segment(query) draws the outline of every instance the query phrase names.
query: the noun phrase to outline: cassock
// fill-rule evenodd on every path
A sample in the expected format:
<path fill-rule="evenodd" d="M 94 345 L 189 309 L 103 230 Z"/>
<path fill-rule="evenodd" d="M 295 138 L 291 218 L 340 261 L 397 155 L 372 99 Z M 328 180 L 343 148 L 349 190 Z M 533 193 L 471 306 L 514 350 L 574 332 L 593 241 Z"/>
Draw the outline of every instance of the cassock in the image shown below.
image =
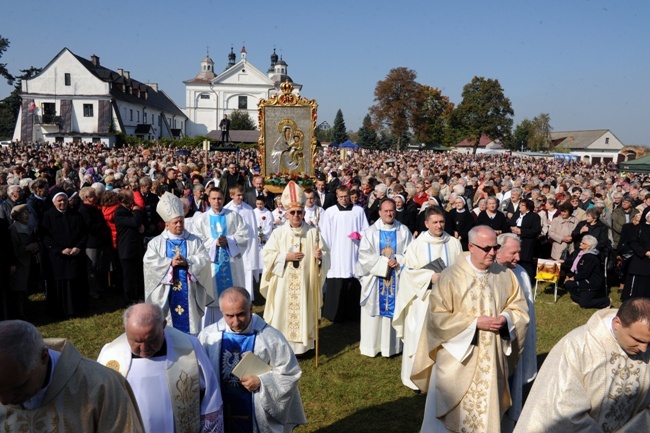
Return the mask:
<path fill-rule="evenodd" d="M 512 405 L 506 413 L 506 418 L 502 424 L 502 433 L 510 432 L 514 428 L 514 424 L 519 418 L 523 404 L 523 387 L 534 380 L 537 375 L 536 316 L 534 302 L 534 296 L 531 285 L 530 279 L 525 269 L 519 265 L 512 269 L 526 298 L 528 307 L 529 321 L 523 351 L 512 375 L 509 380 L 512 401 Z"/>
<path fill-rule="evenodd" d="M 443 232 L 442 236 L 436 238 L 426 230 L 408 246 L 405 256 L 405 262 L 400 277 L 393 318 L 393 326 L 397 333 L 397 337 L 402 339 L 404 344 L 402 359 L 401 378 L 404 385 L 414 390 L 419 389 L 410 379 L 414 358 L 422 329 L 429 307 L 429 297 L 431 290 L 431 279 L 435 271 L 423 267 L 441 258 L 447 267 L 453 265 L 462 253 L 462 246 L 459 240 Z"/>
<path fill-rule="evenodd" d="M 235 212 L 224 208 L 218 215 L 211 209 L 203 213 L 195 223 L 194 230 L 204 242 L 204 246 L 208 253 L 211 263 L 202 270 L 209 275 L 211 283 L 207 295 L 215 301 L 208 305 L 205 312 L 203 327 L 218 321 L 221 316 L 218 304 L 218 297 L 223 290 L 233 286 L 245 287 L 245 272 L 242 254 L 247 247 L 249 231 L 243 218 Z M 221 234 L 227 238 L 227 245 L 219 248 L 216 244 L 216 240 Z"/>
<path fill-rule="evenodd" d="M 223 207 L 239 214 L 245 222 L 248 229 L 248 241 L 242 255 L 245 273 L 245 287 L 253 300 L 254 298 L 253 276 L 257 274 L 260 268 L 259 257 L 259 245 L 257 233 L 257 222 L 252 208 L 246 202 L 239 205 L 235 205 L 233 200 Z"/>
<path fill-rule="evenodd" d="M 368 223 L 362 207 L 350 205 L 345 208 L 337 204 L 324 212 L 319 226 L 321 230 L 322 237 L 329 250 L 332 259 L 327 276 L 327 283 L 324 302 L 323 316 L 332 321 L 343 319 L 349 319 L 358 320 L 359 315 L 358 303 L 360 292 L 360 286 L 354 276 L 359 251 L 360 237 L 368 227 Z"/>
<path fill-rule="evenodd" d="M 366 230 L 360 243 L 359 258 L 356 270 L 356 274 L 360 281 L 361 287 L 361 299 L 360 350 L 362 355 L 373 357 L 381 352 L 382 356 L 388 357 L 402 352 L 402 343 L 392 325 L 392 321 L 395 310 L 395 305 L 402 268 L 405 262 L 405 254 L 408 246 L 412 240 L 411 232 L 406 226 L 396 221 L 390 225 L 386 225 L 380 219 Z M 394 257 L 400 266 L 395 269 L 388 268 L 388 261 Z"/>
<path fill-rule="evenodd" d="M 139 433 L 144 431 L 134 395 L 127 381 L 117 373 L 91 360 L 82 357 L 76 348 L 65 339 L 45 339 L 45 343 L 48 348 L 51 362 L 49 383 L 30 399 L 21 405 L 0 405 L 0 426 L 8 432 L 38 432 L 53 431 L 57 432 L 112 433 Z"/>
<path fill-rule="evenodd" d="M 204 349 L 195 337 L 187 335 L 173 328 L 166 327 L 164 353 L 156 354 L 150 358 L 133 357 L 132 353 L 125 333 L 104 346 L 98 357 L 99 363 L 117 371 L 128 380 L 137 401 L 139 410 L 147 433 L 201 432 L 206 433 L 223 433 L 223 406 L 218 379 Z"/>
<path fill-rule="evenodd" d="M 613 335 L 612 322 L 617 310 L 607 309 L 595 312 L 586 324 L 573 330 L 558 342 L 546 358 L 535 381 L 514 431 L 524 433 L 553 433 L 576 432 L 583 433 L 602 432 L 635 433 L 646 432 L 650 423 L 650 367 L 650 351 L 634 357 L 630 356 L 620 346 Z"/>
<path fill-rule="evenodd" d="M 476 269 L 470 262 L 470 255 L 462 256 L 454 265 L 443 271 L 430 297 L 430 312 L 419 341 L 411 379 L 422 390 L 428 390 L 422 432 L 470 431 L 477 432 L 500 432 L 502 416 L 512 404 L 507 380 L 515 368 L 524 344 L 529 319 L 526 299 L 513 272 L 495 262 L 485 271 Z M 501 315 L 506 318 L 507 326 L 498 334 L 477 329 L 477 318 L 482 315 L 493 317 Z"/>
<path fill-rule="evenodd" d="M 224 319 L 204 329 L 198 337 L 206 350 L 220 382 L 224 406 L 224 419 L 226 431 L 289 433 L 298 425 L 307 424 L 298 387 L 298 382 L 302 373 L 296 358 L 286 340 L 280 332 L 269 325 L 254 313 L 248 328 L 239 334 L 234 333 L 226 324 Z M 259 376 L 261 383 L 260 388 L 252 393 L 248 392 L 231 372 L 246 351 L 251 351 L 272 367 L 272 370 Z"/>
<path fill-rule="evenodd" d="M 303 223 L 301 227 L 294 229 L 288 223 L 274 230 L 262 251 L 264 268 L 260 285 L 260 292 L 266 299 L 264 315 L 265 321 L 281 332 L 285 336 L 295 354 L 302 354 L 314 347 L 317 322 L 322 304 L 322 289 L 330 264 L 330 257 L 317 229 Z M 306 255 L 300 262 L 287 262 L 285 258 L 287 253 L 299 251 Z M 324 254 L 321 260 L 315 259 L 314 254 L 319 247 Z M 298 268 L 293 264 L 298 263 Z"/>
<path fill-rule="evenodd" d="M 186 333 L 197 335 L 201 328 L 201 322 L 205 313 L 206 305 L 213 300 L 208 294 L 206 287 L 210 287 L 211 283 L 210 274 L 202 270 L 210 265 L 210 260 L 201 239 L 185 230 L 181 236 L 175 236 L 166 229 L 162 234 L 149 241 L 143 261 L 143 265 L 145 280 L 145 296 L 146 302 L 160 306 L 167 317 L 168 324 Z M 188 261 L 188 267 L 172 267 L 171 262 L 177 252 Z"/>

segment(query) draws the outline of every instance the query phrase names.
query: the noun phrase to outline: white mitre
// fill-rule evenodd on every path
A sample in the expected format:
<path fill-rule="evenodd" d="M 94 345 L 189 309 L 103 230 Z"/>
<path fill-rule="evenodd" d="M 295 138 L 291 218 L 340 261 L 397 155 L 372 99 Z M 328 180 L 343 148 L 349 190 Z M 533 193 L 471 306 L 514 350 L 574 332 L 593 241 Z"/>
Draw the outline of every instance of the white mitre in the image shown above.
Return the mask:
<path fill-rule="evenodd" d="M 303 190 L 298 184 L 293 181 L 290 181 L 285 188 L 281 197 L 281 200 L 283 205 L 287 211 L 294 209 L 304 209 L 306 198 Z"/>
<path fill-rule="evenodd" d="M 160 198 L 156 208 L 157 213 L 160 215 L 164 222 L 168 222 L 175 218 L 184 216 L 183 207 L 180 198 L 169 192 L 165 192 L 163 196 Z"/>

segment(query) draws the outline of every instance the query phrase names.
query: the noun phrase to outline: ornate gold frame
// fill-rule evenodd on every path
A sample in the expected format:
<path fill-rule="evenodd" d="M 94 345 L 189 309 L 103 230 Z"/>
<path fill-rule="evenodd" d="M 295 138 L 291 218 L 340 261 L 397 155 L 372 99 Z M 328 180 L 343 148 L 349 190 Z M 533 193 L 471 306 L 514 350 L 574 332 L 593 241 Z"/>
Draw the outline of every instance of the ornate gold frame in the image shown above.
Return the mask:
<path fill-rule="evenodd" d="M 280 139 L 275 132 L 276 128 L 270 129 L 277 122 L 277 133 L 282 135 L 284 126 L 291 126 L 301 141 L 309 132 L 309 158 L 307 162 L 307 169 L 299 173 L 312 177 L 314 176 L 314 164 L 316 153 L 317 140 L 315 134 L 318 105 L 315 100 L 306 98 L 293 94 L 294 87 L 292 83 L 287 80 L 280 85 L 282 93 L 267 99 L 261 99 L 258 104 L 258 122 L 260 130 L 260 137 L 258 141 L 258 146 L 261 171 L 262 176 L 268 177 L 276 172 L 269 171 L 269 155 L 271 151 L 267 152 L 267 144 L 273 145 L 275 139 Z M 267 120 L 274 123 L 267 126 Z M 305 143 L 302 150 L 306 148 Z"/>

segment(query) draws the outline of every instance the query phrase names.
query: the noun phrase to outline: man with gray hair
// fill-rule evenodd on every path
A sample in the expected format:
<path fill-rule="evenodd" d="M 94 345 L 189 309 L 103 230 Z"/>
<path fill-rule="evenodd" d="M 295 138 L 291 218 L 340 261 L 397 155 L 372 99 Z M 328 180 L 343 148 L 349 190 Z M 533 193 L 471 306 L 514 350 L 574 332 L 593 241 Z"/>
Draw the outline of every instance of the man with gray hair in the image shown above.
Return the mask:
<path fill-rule="evenodd" d="M 252 312 L 252 303 L 249 292 L 241 287 L 230 287 L 223 291 L 219 298 L 219 304 L 223 317 L 217 322 L 203 329 L 199 338 L 207 352 L 220 382 L 224 405 L 225 432 L 290 432 L 298 425 L 307 424 L 298 387 L 302 371 L 292 350 L 284 336 L 276 329 Z M 252 358 L 260 363 L 267 364 L 265 368 L 246 373 L 240 377 L 233 375 L 233 369 L 239 364 L 246 352 L 252 352 Z"/>
<path fill-rule="evenodd" d="M 496 256 L 497 263 L 513 271 L 526 298 L 530 320 L 528 326 L 523 352 L 512 375 L 509 379 L 510 391 L 512 399 L 512 405 L 507 411 L 502 423 L 502 433 L 511 432 L 520 415 L 523 403 L 523 386 L 533 381 L 537 374 L 536 331 L 536 319 L 533 294 L 530 279 L 524 268 L 517 264 L 519 260 L 519 253 L 521 249 L 521 242 L 517 235 L 510 233 L 503 233 L 497 237 L 497 242 L 500 246 Z"/>
<path fill-rule="evenodd" d="M 469 233 L 469 253 L 441 273 L 435 290 L 431 290 L 429 318 L 422 332 L 411 377 L 421 390 L 428 390 L 422 432 L 439 432 L 467 430 L 493 432 L 500 432 L 503 415 L 513 402 L 506 383 L 523 350 L 529 319 L 527 302 L 514 273 L 495 262 L 496 254 L 500 247 L 494 230 L 486 226 L 475 226 Z"/>
<path fill-rule="evenodd" d="M 19 320 L 0 322 L 0 420 L 0 424 L 7 431 L 45 431 L 66 432 L 70 431 L 107 433 L 144 432 L 136 402 L 129 385 L 123 377 L 93 361 L 83 358 L 72 343 L 64 339 L 43 339 L 40 333 L 32 324 Z"/>
<path fill-rule="evenodd" d="M 117 371 L 128 380 L 134 392 L 146 431 L 150 433 L 198 432 L 205 433 L 223 433 L 223 415 L 222 400 L 218 380 L 205 351 L 196 338 L 166 325 L 165 315 L 158 305 L 140 303 L 126 309 L 123 318 L 124 333 L 103 348 L 97 362 Z"/>

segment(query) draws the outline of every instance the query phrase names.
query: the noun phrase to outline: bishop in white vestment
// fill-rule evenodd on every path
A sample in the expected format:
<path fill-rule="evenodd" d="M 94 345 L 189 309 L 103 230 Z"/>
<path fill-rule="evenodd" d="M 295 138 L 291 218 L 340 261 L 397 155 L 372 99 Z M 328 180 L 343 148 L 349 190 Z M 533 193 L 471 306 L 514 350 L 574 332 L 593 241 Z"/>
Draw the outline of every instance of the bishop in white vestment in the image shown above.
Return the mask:
<path fill-rule="evenodd" d="M 402 358 L 401 378 L 404 385 L 415 390 L 419 389 L 410 379 L 412 368 L 420 336 L 429 308 L 429 295 L 440 274 L 441 268 L 436 272 L 431 265 L 442 262 L 446 268 L 453 265 L 462 253 L 462 247 L 460 241 L 444 232 L 445 221 L 443 211 L 438 206 L 429 206 L 425 212 L 425 224 L 428 230 L 420 235 L 408 246 L 405 256 L 404 266 L 401 272 L 392 324 L 398 337 L 402 339 L 404 344 Z"/>
<path fill-rule="evenodd" d="M 284 206 L 287 211 L 287 222 L 273 231 L 262 252 L 264 268 L 259 292 L 266 298 L 264 317 L 265 321 L 281 332 L 285 336 L 295 354 L 302 354 L 314 348 L 320 311 L 322 304 L 322 289 L 329 266 L 330 257 L 317 229 L 309 226 L 303 220 L 304 195 L 301 188 L 291 181 L 285 189 L 282 198 Z"/>
<path fill-rule="evenodd" d="M 184 229 L 184 220 L 178 197 L 167 192 L 160 199 L 157 206 L 157 211 L 166 225 L 166 229 L 148 243 L 143 262 L 146 301 L 161 307 L 167 317 L 168 324 L 183 332 L 196 335 L 200 330 L 207 303 L 212 301 L 205 288 L 211 285 L 209 274 L 203 271 L 209 264 L 210 260 L 201 239 Z"/>
<path fill-rule="evenodd" d="M 356 272 L 361 284 L 361 327 L 360 350 L 362 355 L 373 357 L 380 353 L 386 358 L 402 352 L 402 343 L 392 326 L 392 322 L 401 273 L 404 265 L 406 249 L 412 240 L 412 236 L 408 228 L 395 220 L 396 208 L 395 202 L 390 198 L 380 203 L 379 212 L 380 219 L 366 230 L 361 241 L 359 256 Z"/>

